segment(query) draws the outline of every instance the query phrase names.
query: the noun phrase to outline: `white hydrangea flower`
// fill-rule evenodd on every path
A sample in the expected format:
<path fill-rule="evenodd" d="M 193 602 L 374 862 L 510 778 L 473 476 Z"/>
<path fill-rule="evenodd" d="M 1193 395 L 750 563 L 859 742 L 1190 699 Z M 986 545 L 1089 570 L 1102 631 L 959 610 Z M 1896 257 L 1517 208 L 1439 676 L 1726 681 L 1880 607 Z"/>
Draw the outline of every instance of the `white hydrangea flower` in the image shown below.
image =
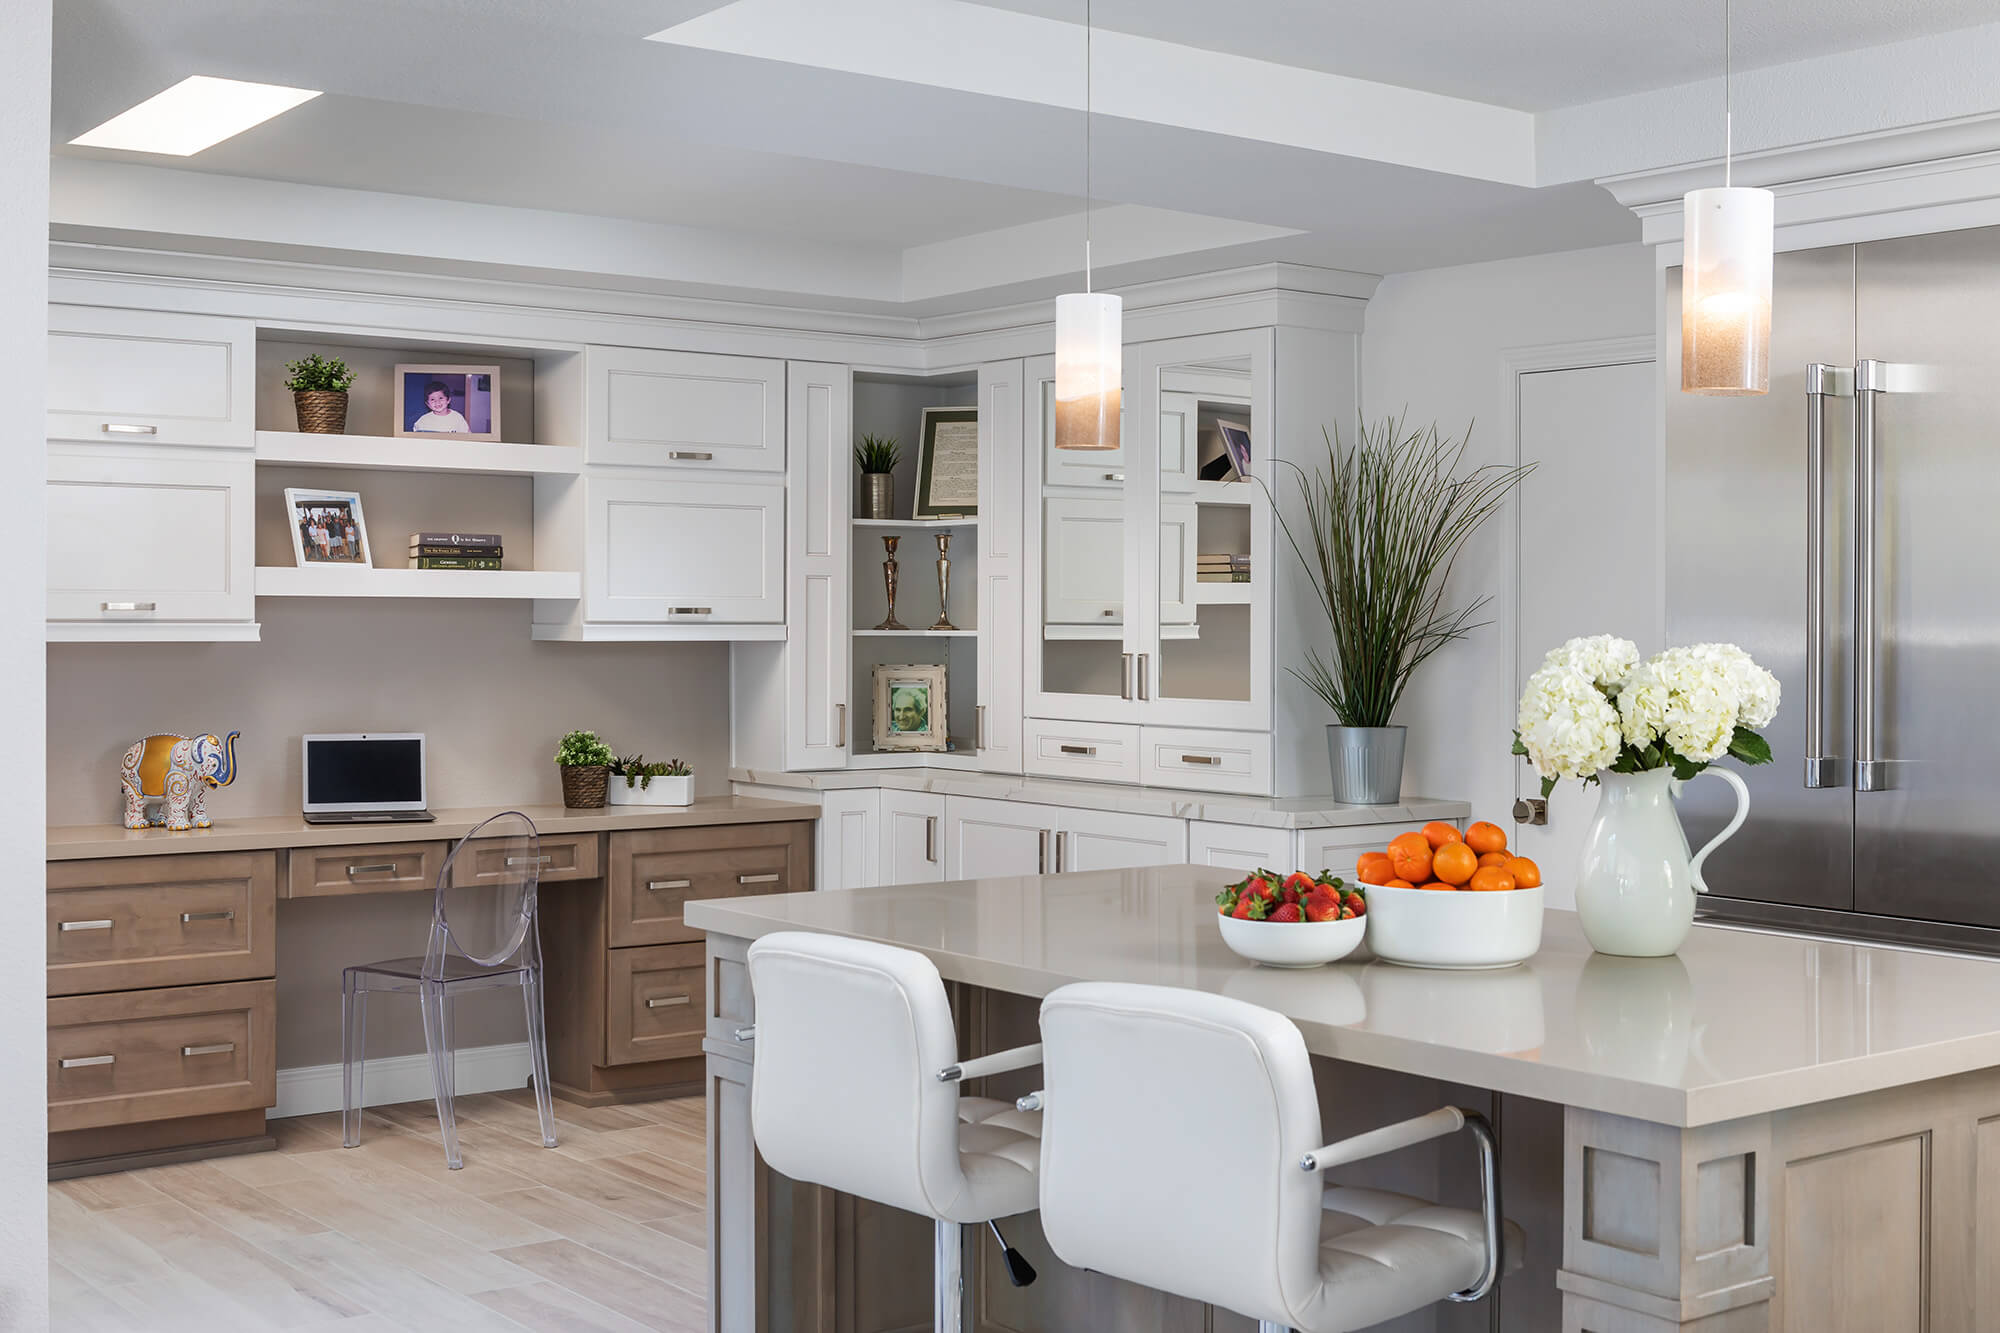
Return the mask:
<path fill-rule="evenodd" d="M 1734 644 L 1703 644 L 1694 647 L 1710 654 L 1728 675 L 1738 697 L 1737 723 L 1752 730 L 1761 730 L 1774 719 L 1780 700 L 1780 686 L 1774 675 L 1759 666 L 1749 654 Z"/>
<path fill-rule="evenodd" d="M 1616 700 L 1625 741 L 1635 747 L 1644 748 L 1660 738 L 1666 731 L 1670 692 L 1650 661 L 1635 668 L 1620 688 Z"/>
<path fill-rule="evenodd" d="M 1584 778 L 1614 762 L 1622 743 L 1618 711 L 1591 678 L 1561 661 L 1552 660 L 1532 675 L 1523 691 L 1517 721 L 1522 743 L 1538 773 L 1545 778 Z"/>
<path fill-rule="evenodd" d="M 1661 733 L 1669 746 L 1683 757 L 1696 763 L 1708 763 L 1727 752 L 1737 721 L 1740 695 L 1729 661 L 1709 645 L 1692 645 L 1663 651 L 1647 664 L 1651 674 L 1666 691 Z"/>
<path fill-rule="evenodd" d="M 1548 653 L 1544 662 L 1545 667 L 1563 666 L 1581 675 L 1600 689 L 1613 692 L 1640 661 L 1638 649 L 1633 642 L 1608 635 L 1574 638 Z"/>

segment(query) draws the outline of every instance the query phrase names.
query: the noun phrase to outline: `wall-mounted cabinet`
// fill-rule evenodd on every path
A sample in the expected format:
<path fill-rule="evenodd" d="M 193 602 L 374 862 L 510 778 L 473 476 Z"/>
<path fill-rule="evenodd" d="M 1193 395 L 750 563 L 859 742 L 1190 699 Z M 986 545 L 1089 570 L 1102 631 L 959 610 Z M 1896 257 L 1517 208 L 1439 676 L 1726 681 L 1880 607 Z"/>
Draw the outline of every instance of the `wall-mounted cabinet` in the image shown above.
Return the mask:
<path fill-rule="evenodd" d="M 586 512 L 583 612 L 589 621 L 658 624 L 781 624 L 784 620 L 784 532 L 785 488 L 782 482 L 718 482 L 590 477 L 584 481 Z"/>
<path fill-rule="evenodd" d="M 248 449 L 253 444 L 255 327 L 251 321 L 120 308 L 56 305 L 50 306 L 47 437 L 52 440 Z"/>
<path fill-rule="evenodd" d="M 591 347 L 586 355 L 587 460 L 597 465 L 667 467 L 711 471 L 785 472 L 786 462 L 786 364 L 781 360 L 618 347 Z"/>

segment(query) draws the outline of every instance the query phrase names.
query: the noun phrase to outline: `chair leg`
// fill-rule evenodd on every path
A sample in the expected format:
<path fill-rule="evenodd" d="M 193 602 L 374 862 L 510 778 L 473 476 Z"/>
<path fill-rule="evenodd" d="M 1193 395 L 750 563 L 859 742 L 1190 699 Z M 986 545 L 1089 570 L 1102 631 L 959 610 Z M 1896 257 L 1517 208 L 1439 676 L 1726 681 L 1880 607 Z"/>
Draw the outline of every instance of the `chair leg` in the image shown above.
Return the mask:
<path fill-rule="evenodd" d="M 342 1041 L 343 1071 L 343 1146 L 349 1148 L 359 1146 L 364 1097 L 366 989 L 351 975 L 343 977 Z"/>
<path fill-rule="evenodd" d="M 1259 1321 L 1258 1333 L 1292 1333 L 1289 1326 L 1270 1321 Z"/>
<path fill-rule="evenodd" d="M 539 969 L 524 973 L 523 990 L 535 1096 L 544 1148 L 558 1147 L 552 1102 L 542 990 Z"/>
<path fill-rule="evenodd" d="M 420 991 L 428 1052 L 431 1062 L 438 1115 L 448 1168 L 461 1169 L 463 1165 L 456 1134 L 452 1093 L 452 1052 L 449 1046 L 448 1025 L 445 1009 L 447 1002 L 443 986 L 427 982 L 422 984 Z"/>
<path fill-rule="evenodd" d="M 937 1219 L 934 1224 L 934 1333 L 961 1333 L 963 1312 L 962 1251 L 963 1238 L 960 1224 Z"/>

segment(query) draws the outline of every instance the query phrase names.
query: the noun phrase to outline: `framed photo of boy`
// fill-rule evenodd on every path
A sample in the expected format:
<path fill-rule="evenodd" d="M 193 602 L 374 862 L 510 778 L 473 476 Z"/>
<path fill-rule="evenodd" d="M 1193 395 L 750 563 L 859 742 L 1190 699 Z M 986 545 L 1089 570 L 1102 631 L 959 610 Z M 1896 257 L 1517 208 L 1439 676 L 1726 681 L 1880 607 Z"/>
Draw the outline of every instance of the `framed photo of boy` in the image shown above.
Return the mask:
<path fill-rule="evenodd" d="M 394 369 L 394 437 L 428 436 L 477 441 L 499 441 L 501 428 L 500 367 L 493 365 L 398 364 Z"/>
<path fill-rule="evenodd" d="M 335 565 L 370 567 L 373 561 L 365 530 L 361 499 L 357 493 L 286 488 L 284 495 L 296 562 L 301 567 Z"/>
<path fill-rule="evenodd" d="M 903 665 L 879 665 L 873 668 L 873 740 L 876 751 L 945 751 L 948 745 L 947 732 L 946 668 L 942 665 L 909 664 Z"/>

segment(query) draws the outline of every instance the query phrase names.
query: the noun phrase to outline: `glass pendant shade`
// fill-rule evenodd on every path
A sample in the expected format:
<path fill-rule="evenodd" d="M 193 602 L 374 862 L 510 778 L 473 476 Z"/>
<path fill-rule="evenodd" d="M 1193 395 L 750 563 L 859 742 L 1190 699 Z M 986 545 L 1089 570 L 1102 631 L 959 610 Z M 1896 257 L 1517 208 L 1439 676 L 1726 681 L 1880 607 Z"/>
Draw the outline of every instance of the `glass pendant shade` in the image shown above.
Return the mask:
<path fill-rule="evenodd" d="M 1742 186 L 1691 190 L 1684 199 L 1684 259 L 1682 283 L 1682 390 L 1689 393 L 1724 396 L 1765 394 L 1768 390 L 1774 236 L 1774 196 L 1767 190 Z"/>
<path fill-rule="evenodd" d="M 1058 295 L 1056 305 L 1055 400 L 1055 448 L 1065 450 L 1116 450 L 1120 444 L 1120 414 L 1122 379 L 1122 299 L 1117 295 L 1087 292 Z"/>

